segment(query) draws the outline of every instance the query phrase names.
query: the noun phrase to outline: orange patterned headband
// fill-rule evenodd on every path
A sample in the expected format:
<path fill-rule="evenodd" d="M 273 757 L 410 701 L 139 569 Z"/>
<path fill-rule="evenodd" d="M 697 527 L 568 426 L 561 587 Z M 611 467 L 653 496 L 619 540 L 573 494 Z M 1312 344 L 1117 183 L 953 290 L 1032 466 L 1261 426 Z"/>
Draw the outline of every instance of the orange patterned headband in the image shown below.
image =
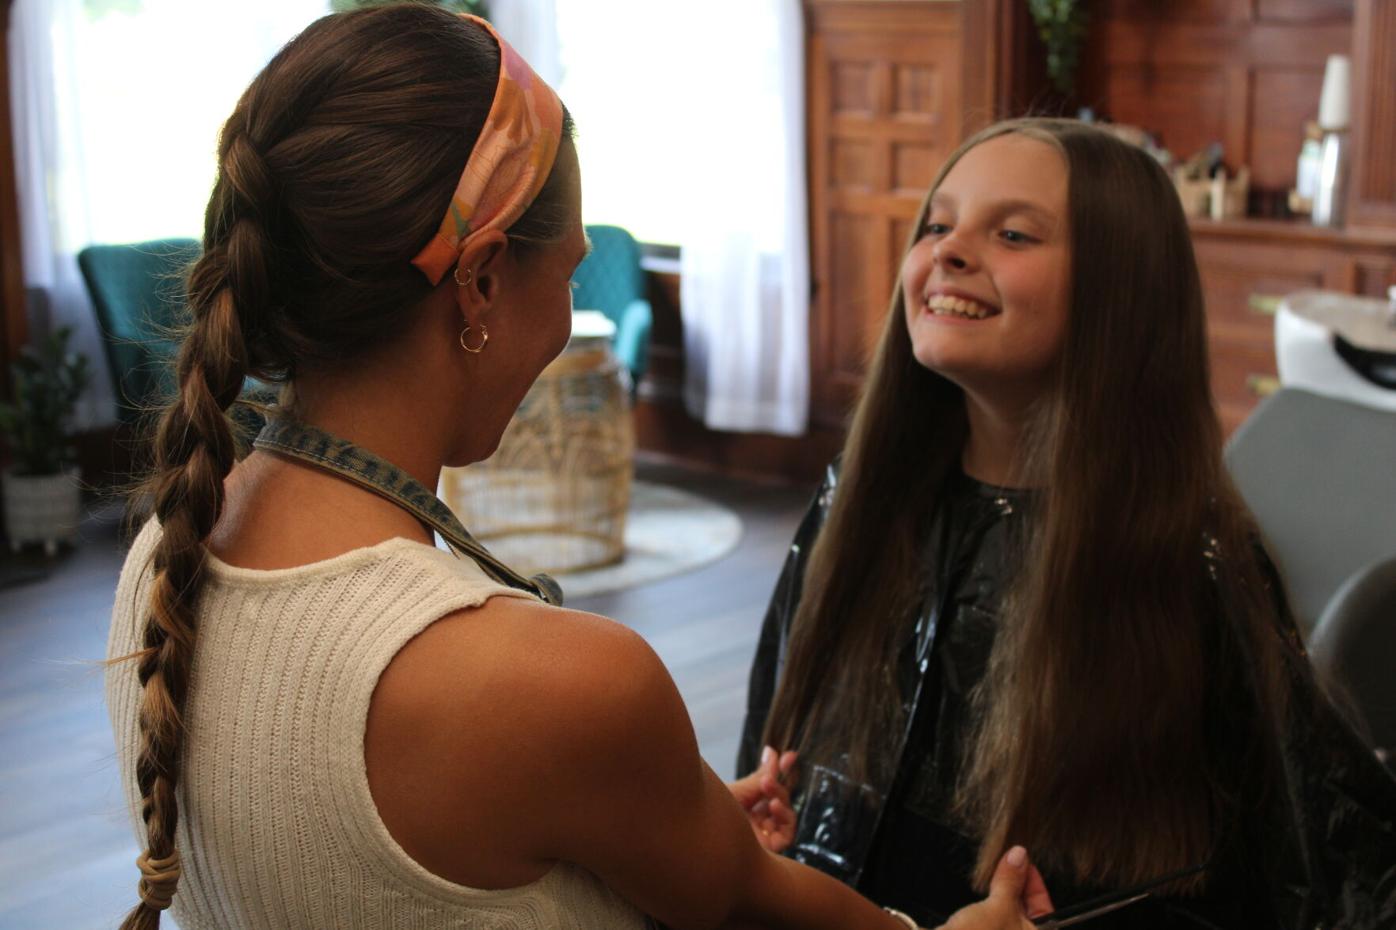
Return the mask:
<path fill-rule="evenodd" d="M 492 105 L 480 136 L 469 157 L 448 210 L 437 233 L 412 262 L 435 286 L 457 262 L 471 236 L 489 229 L 506 230 L 525 212 L 545 183 L 557 155 L 563 127 L 563 107 L 558 97 L 484 19 L 468 15 L 462 17 L 481 26 L 497 42 L 500 52 L 499 78 Z"/>

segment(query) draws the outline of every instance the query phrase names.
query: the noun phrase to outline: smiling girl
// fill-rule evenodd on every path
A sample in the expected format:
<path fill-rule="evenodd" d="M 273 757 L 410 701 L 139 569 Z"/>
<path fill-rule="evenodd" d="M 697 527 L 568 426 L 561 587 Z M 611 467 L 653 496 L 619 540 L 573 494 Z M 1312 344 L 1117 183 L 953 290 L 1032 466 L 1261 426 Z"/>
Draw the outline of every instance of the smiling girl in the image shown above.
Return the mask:
<path fill-rule="evenodd" d="M 739 771 L 752 771 L 764 743 L 801 756 L 791 853 L 930 925 L 971 898 L 1009 844 L 1030 844 L 1058 907 L 1179 873 L 1186 875 L 1095 926 L 1174 927 L 1375 926 L 1392 915 L 1396 786 L 1318 693 L 1252 520 L 1226 475 L 1208 383 L 1203 298 L 1187 225 L 1166 174 L 1142 151 L 1079 122 L 1035 119 L 1001 123 L 972 138 L 953 155 L 930 190 L 902 265 L 885 330 L 844 448 L 799 530 L 766 620 L 753 669 Z"/>

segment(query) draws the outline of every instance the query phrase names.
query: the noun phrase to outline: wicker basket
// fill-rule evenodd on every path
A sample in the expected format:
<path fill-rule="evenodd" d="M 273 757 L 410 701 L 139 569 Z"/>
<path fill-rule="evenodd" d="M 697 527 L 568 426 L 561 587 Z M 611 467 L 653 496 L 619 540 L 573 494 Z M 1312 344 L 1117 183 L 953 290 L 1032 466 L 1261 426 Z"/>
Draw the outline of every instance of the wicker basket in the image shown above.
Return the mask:
<path fill-rule="evenodd" d="M 624 535 L 633 469 L 634 436 L 627 375 L 609 348 L 609 339 L 576 333 L 565 352 L 545 369 L 526 396 L 504 434 L 497 451 L 489 459 L 462 469 L 445 469 L 442 479 L 444 499 L 475 537 L 520 573 L 579 571 L 619 562 L 624 553 Z"/>

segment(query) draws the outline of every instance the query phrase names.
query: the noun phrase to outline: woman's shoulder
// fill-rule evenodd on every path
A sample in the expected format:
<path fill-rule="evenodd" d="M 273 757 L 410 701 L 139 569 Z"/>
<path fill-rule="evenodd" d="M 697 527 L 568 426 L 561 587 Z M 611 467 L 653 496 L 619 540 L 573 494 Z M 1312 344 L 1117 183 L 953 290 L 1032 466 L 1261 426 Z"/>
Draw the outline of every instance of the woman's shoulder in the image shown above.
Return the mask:
<path fill-rule="evenodd" d="M 654 651 L 634 631 L 604 618 L 524 599 L 494 597 L 478 608 L 456 611 L 428 627 L 400 650 L 381 676 L 372 699 L 364 743 L 370 782 L 378 809 L 388 824 L 418 825 L 403 839 L 441 837 L 440 849 L 454 848 L 450 836 L 503 836 L 495 865 L 477 862 L 477 868 L 497 868 L 500 862 L 532 860 L 566 819 L 618 792 L 653 755 L 676 756 L 675 739 L 694 739 L 678 691 Z M 407 793 L 394 788 L 402 772 L 412 772 L 413 790 Z"/>
<path fill-rule="evenodd" d="M 496 725 L 501 741 L 516 742 L 509 734 L 523 732 L 564 745 L 580 738 L 595 741 L 641 724 L 637 716 L 674 689 L 663 663 L 644 639 L 624 625 L 597 615 L 551 606 L 525 597 L 493 597 L 477 607 L 455 611 L 427 627 L 399 651 L 381 677 L 374 698 L 375 706 L 452 727 L 468 718 L 473 735 L 489 741 Z"/>

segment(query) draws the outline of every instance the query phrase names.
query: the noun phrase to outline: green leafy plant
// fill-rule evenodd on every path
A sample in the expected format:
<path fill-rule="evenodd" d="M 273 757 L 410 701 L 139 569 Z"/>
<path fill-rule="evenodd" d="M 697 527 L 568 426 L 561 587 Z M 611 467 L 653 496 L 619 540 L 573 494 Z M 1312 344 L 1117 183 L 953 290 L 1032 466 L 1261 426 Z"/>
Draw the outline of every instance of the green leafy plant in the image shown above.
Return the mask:
<path fill-rule="evenodd" d="M 91 380 L 88 358 L 68 350 L 71 327 L 60 327 L 33 346 L 26 347 L 12 365 L 13 403 L 0 404 L 0 431 L 6 438 L 17 473 L 34 476 L 56 474 L 74 459 L 70 428 L 77 401 Z"/>
<path fill-rule="evenodd" d="M 332 0 L 331 9 L 335 12 L 345 12 L 358 9 L 407 2 L 423 3 L 440 6 L 457 13 L 466 13 L 488 18 L 488 6 L 485 0 Z"/>
<path fill-rule="evenodd" d="M 1076 73 L 1081 47 L 1087 31 L 1088 13 L 1086 8 L 1087 0 L 1027 0 L 1029 11 L 1047 48 L 1047 70 L 1054 87 L 1064 95 L 1069 95 L 1074 91 Z"/>

